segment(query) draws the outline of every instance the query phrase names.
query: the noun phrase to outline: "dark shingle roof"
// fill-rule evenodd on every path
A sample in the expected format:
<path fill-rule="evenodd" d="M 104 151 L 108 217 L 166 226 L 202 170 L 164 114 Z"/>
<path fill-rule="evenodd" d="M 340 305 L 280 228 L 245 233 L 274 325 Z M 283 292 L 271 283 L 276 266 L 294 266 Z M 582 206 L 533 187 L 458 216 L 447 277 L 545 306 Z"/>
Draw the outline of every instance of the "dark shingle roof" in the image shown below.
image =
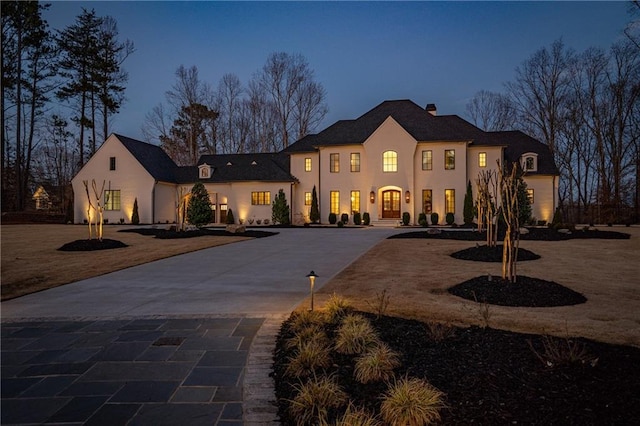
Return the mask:
<path fill-rule="evenodd" d="M 205 164 L 213 167 L 214 169 L 210 179 L 202 179 L 203 182 L 227 182 L 250 181 L 292 182 L 297 180 L 289 173 L 289 156 L 281 153 L 256 153 L 252 154 L 238 154 L 204 155 L 199 158 L 198 165 Z M 194 171 L 185 172 L 189 178 L 188 182 L 195 182 L 198 178 L 197 167 L 193 167 Z"/>
<path fill-rule="evenodd" d="M 553 156 L 547 145 L 520 131 L 503 131 L 499 132 L 489 132 L 487 133 L 494 142 L 505 147 L 505 160 L 511 162 L 519 161 L 521 156 L 526 153 L 531 152 L 538 154 L 537 161 L 537 172 L 532 172 L 528 171 L 527 174 L 536 175 L 559 175 L 559 172 L 554 161 Z"/>
<path fill-rule="evenodd" d="M 166 182 L 175 182 L 175 173 L 178 167 L 172 159 L 158 146 L 151 144 L 126 137 L 118 134 L 114 134 L 120 141 L 149 173 L 155 180 Z"/>

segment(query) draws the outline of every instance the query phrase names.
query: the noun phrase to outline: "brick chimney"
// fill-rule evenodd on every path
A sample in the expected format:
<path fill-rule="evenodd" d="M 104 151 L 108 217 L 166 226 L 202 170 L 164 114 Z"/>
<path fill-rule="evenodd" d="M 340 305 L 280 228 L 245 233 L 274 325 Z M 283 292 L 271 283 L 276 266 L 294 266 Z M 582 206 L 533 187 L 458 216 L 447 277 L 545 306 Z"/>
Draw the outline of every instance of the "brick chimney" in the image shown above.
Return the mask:
<path fill-rule="evenodd" d="M 425 110 L 432 115 L 435 116 L 437 115 L 437 109 L 435 104 L 431 103 L 426 105 Z"/>

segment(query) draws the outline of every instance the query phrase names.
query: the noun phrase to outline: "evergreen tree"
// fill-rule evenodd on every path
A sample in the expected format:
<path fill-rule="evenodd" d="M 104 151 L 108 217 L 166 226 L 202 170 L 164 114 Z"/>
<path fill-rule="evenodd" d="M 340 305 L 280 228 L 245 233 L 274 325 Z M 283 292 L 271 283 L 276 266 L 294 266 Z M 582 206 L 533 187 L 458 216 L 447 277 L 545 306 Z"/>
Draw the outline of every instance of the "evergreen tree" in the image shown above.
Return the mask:
<path fill-rule="evenodd" d="M 274 200 L 272 204 L 272 220 L 274 224 L 290 225 L 290 210 L 283 189 L 280 189 L 277 196 Z"/>
<path fill-rule="evenodd" d="M 211 206 L 211 201 L 204 185 L 200 182 L 198 182 L 192 188 L 187 211 L 187 221 L 192 224 L 199 227 L 208 223 L 211 221 L 213 212 Z"/>
<path fill-rule="evenodd" d="M 519 222 L 520 226 L 524 226 L 531 220 L 532 214 L 532 210 L 530 201 L 527 190 L 527 185 L 523 178 L 521 174 L 517 177 L 517 186 L 518 184 L 517 192 L 518 212 Z"/>
<path fill-rule="evenodd" d="M 470 225 L 473 223 L 474 215 L 474 198 L 473 198 L 471 182 L 469 180 L 468 183 L 467 188 L 464 200 L 463 215 L 465 225 Z"/>
<path fill-rule="evenodd" d="M 318 199 L 315 184 L 312 191 L 312 198 L 310 215 L 310 219 L 311 223 L 318 223 L 320 219 L 320 216 L 318 204 Z"/>
<path fill-rule="evenodd" d="M 137 196 L 134 200 L 133 210 L 132 214 L 131 223 L 135 225 L 138 225 L 140 222 L 138 208 Z"/>

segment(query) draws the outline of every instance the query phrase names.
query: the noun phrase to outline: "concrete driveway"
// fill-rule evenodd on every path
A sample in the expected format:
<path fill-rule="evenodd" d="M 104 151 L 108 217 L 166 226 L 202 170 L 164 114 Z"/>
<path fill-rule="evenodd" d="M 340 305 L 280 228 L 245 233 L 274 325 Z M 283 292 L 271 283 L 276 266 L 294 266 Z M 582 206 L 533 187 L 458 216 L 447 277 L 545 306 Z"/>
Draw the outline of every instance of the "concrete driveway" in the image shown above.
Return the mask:
<path fill-rule="evenodd" d="M 63 317 L 68 318 L 118 318 L 131 316 L 219 314 L 224 315 L 262 315 L 281 314 L 293 310 L 309 292 L 309 280 L 305 277 L 312 269 L 317 273 L 316 288 L 320 287 L 336 274 L 381 240 L 399 231 L 394 228 L 362 228 L 280 229 L 278 235 L 216 247 L 149 263 L 22 297 L 2 303 L 2 319 Z"/>

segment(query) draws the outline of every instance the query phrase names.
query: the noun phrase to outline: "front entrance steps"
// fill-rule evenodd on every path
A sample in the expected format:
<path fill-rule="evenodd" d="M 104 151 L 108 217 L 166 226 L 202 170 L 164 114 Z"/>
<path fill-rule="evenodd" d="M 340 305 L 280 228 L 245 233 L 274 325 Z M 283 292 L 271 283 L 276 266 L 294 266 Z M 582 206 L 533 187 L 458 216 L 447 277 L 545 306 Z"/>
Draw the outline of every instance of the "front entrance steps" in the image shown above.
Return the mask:
<path fill-rule="evenodd" d="M 375 227 L 383 227 L 394 228 L 402 225 L 402 223 L 401 219 L 382 219 L 378 220 L 372 220 L 369 224 Z"/>

